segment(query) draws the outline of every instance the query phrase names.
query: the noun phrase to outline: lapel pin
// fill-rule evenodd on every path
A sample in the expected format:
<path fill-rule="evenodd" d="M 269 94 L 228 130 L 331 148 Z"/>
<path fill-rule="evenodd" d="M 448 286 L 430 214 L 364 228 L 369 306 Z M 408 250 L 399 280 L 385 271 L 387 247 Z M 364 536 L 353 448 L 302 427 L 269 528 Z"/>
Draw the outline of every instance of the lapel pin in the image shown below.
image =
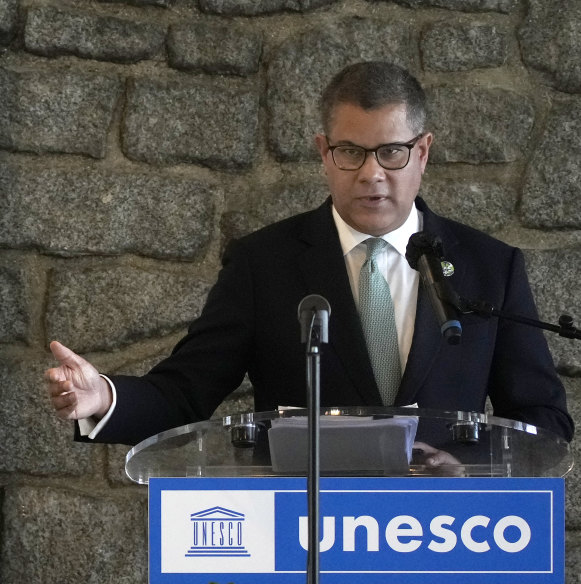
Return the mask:
<path fill-rule="evenodd" d="M 445 277 L 449 277 L 453 275 L 454 273 L 454 267 L 452 263 L 448 261 L 444 260 L 441 263 L 443 274 Z"/>

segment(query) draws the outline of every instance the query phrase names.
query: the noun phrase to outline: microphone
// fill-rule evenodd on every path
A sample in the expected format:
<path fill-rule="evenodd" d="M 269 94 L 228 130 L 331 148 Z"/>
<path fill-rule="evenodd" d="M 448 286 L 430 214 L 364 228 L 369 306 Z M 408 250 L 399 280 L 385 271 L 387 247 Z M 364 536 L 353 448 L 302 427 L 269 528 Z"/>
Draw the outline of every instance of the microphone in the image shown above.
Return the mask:
<path fill-rule="evenodd" d="M 315 340 L 321 343 L 328 343 L 328 323 L 331 310 L 329 302 L 323 297 L 319 295 L 314 294 L 306 296 L 299 304 L 298 309 L 298 318 L 301 324 L 301 343 L 311 342 Z"/>
<path fill-rule="evenodd" d="M 439 324 L 442 335 L 449 344 L 460 344 L 462 329 L 461 324 L 458 319 L 458 307 L 460 303 L 460 299 L 450 285 L 443 273 L 441 262 L 443 255 L 443 249 L 441 239 L 437 236 L 432 235 L 425 232 L 421 232 L 411 235 L 406 250 L 406 259 L 411 267 L 420 272 L 422 282 L 428 294 L 433 309 Z"/>

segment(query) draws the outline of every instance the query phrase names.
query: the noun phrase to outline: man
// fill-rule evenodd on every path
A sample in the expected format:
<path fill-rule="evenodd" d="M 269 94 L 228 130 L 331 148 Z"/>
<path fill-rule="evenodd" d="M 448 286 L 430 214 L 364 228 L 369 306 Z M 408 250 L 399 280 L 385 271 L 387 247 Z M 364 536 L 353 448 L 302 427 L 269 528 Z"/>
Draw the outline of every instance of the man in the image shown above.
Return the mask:
<path fill-rule="evenodd" d="M 564 390 L 556 373 L 542 332 L 523 325 L 469 314 L 460 316 L 463 332 L 460 345 L 445 343 L 416 271 L 411 269 L 404 257 L 410 235 L 421 230 L 441 236 L 446 258 L 456 269 L 449 282 L 463 298 L 487 300 L 498 308 L 535 317 L 536 313 L 521 252 L 477 231 L 433 214 L 418 194 L 433 137 L 425 128 L 425 97 L 419 83 L 406 71 L 389 63 L 359 63 L 342 70 L 327 87 L 322 100 L 324 134 L 315 136 L 332 195 L 321 207 L 270 226 L 230 244 L 223 258 L 223 268 L 201 315 L 171 355 L 142 378 L 119 376 L 106 379 L 84 360 L 55 341 L 50 346 L 60 366 L 46 371 L 51 399 L 59 417 L 81 420 L 82 432 L 100 441 L 133 444 L 165 429 L 208 418 L 220 402 L 239 385 L 247 371 L 254 387 L 256 411 L 306 405 L 304 347 L 300 343 L 297 306 L 306 295 L 319 294 L 330 302 L 329 341 L 321 357 L 321 402 L 323 406 L 415 404 L 425 408 L 483 411 L 488 394 L 497 415 L 529 422 L 571 439 L 574 427 L 566 408 Z M 366 328 L 369 289 L 386 281 L 385 303 L 397 331 L 378 338 Z M 382 364 L 390 350 L 395 355 L 385 380 Z M 368 284 L 378 269 L 384 279 Z"/>

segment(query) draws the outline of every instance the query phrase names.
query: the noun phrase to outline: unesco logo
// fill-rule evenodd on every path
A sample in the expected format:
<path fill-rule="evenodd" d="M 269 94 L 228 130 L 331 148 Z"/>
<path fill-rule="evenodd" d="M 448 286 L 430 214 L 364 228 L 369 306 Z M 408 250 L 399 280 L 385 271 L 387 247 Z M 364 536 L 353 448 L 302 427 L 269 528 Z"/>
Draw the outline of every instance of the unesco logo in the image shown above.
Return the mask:
<path fill-rule="evenodd" d="M 250 557 L 250 553 L 245 548 L 243 544 L 243 527 L 245 518 L 244 514 L 222 507 L 217 506 L 190 514 L 190 519 L 193 524 L 193 544 L 186 553 L 185 557 Z"/>

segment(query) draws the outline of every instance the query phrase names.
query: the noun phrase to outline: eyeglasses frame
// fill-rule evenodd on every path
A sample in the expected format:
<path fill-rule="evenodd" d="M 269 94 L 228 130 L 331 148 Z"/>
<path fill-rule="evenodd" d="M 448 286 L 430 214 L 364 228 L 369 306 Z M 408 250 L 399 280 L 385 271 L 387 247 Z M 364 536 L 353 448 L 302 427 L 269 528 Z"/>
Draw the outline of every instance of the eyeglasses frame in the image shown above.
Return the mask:
<path fill-rule="evenodd" d="M 369 149 L 363 147 L 356 144 L 343 144 L 331 145 L 327 135 L 325 138 L 334 163 L 337 168 L 344 171 L 356 171 L 361 169 L 364 165 L 367 159 L 368 153 L 373 153 L 376 160 L 379 165 L 386 170 L 400 170 L 406 167 L 409 163 L 411 156 L 411 151 L 418 142 L 426 133 L 422 132 L 410 141 L 404 143 L 400 142 L 396 142 L 381 144 L 375 148 Z M 403 147 L 408 148 L 408 156 L 405 164 L 396 168 L 389 168 L 384 166 L 379 160 L 377 153 L 378 150 L 387 146 Z M 343 146 L 350 146 L 359 148 L 363 151 L 365 155 L 360 166 L 356 168 L 343 168 L 336 162 L 334 153 L 336 149 Z"/>

